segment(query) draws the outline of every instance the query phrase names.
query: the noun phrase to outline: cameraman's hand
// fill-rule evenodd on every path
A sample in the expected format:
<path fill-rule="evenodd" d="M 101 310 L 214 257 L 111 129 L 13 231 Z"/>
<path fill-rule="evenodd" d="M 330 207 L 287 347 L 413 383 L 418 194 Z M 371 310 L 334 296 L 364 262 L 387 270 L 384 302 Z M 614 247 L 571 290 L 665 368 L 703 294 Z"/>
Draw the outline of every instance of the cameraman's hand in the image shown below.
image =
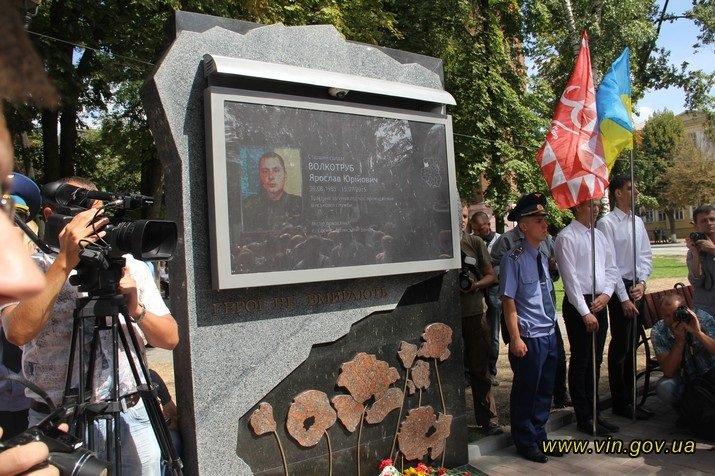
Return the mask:
<path fill-rule="evenodd" d="M 131 275 L 128 268 L 124 266 L 123 271 L 123 275 L 118 285 L 119 293 L 125 296 L 125 300 L 127 307 L 130 316 L 136 316 L 140 314 L 142 310 L 139 304 L 137 288 L 136 282 Z"/>
<path fill-rule="evenodd" d="M 715 243 L 708 238 L 706 239 L 699 240 L 695 242 L 695 245 L 699 251 L 707 253 L 711 255 L 715 255 Z"/>
<path fill-rule="evenodd" d="M 698 336 L 701 332 L 701 328 L 698 316 L 691 309 L 687 309 L 688 314 L 692 317 L 689 323 L 682 322 L 682 324 L 685 330 L 694 336 Z"/>
<path fill-rule="evenodd" d="M 528 349 L 522 339 L 518 338 L 519 339 L 512 339 L 509 344 L 509 350 L 515 357 L 520 358 L 526 355 Z"/>
<path fill-rule="evenodd" d="M 64 258 L 68 270 L 76 267 L 79 262 L 79 251 L 89 242 L 95 242 L 100 238 L 106 235 L 106 231 L 100 231 L 96 234 L 94 230 L 102 230 L 109 222 L 108 218 L 103 217 L 93 223 L 94 218 L 100 213 L 99 209 L 93 208 L 79 213 L 68 223 L 60 233 L 59 237 L 60 251 L 58 258 Z"/>
<path fill-rule="evenodd" d="M 0 453 L 0 476 L 8 476 L 20 474 L 28 474 L 32 476 L 40 476 L 59 475 L 59 471 L 56 467 L 49 465 L 30 473 L 26 473 L 29 469 L 46 461 L 49 454 L 48 447 L 43 443 L 37 441 L 27 444 L 8 449 Z M 0 429 L 0 435 L 2 435 L 2 429 Z"/>
<path fill-rule="evenodd" d="M 597 318 L 592 314 L 588 314 L 582 317 L 583 320 L 587 331 L 590 332 L 595 332 L 598 330 L 599 326 Z"/>

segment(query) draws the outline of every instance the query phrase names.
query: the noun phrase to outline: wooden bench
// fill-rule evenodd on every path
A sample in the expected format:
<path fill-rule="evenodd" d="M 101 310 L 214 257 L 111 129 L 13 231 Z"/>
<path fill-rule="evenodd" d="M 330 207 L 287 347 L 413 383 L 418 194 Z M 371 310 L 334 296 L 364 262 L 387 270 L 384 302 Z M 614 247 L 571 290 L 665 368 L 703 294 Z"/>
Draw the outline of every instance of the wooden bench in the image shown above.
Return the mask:
<path fill-rule="evenodd" d="M 639 406 L 643 405 L 648 397 L 655 393 L 651 388 L 651 373 L 656 370 L 659 370 L 659 365 L 652 348 L 650 337 L 646 334 L 646 330 L 651 329 L 661 318 L 660 310 L 662 301 L 666 296 L 675 294 L 683 297 L 687 306 L 692 308 L 693 292 L 692 286 L 687 286 L 682 283 L 677 283 L 672 289 L 644 294 L 644 301 L 645 300 L 642 319 L 643 325 L 639 330 L 639 338 L 638 347 L 643 346 L 645 351 L 646 361 L 645 369 L 637 373 L 636 379 L 644 378 L 643 392 Z"/>

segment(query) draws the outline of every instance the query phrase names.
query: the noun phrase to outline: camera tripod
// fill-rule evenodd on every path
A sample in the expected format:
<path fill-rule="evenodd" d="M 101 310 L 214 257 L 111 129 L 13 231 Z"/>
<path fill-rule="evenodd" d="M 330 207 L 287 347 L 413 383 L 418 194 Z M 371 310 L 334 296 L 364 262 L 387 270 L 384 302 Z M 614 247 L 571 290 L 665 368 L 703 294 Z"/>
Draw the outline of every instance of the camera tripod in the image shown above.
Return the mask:
<path fill-rule="evenodd" d="M 130 405 L 138 403 L 138 397 L 144 403 L 154 434 L 161 450 L 162 459 L 171 469 L 173 475 L 182 476 L 182 463 L 173 446 L 169 431 L 158 403 L 157 392 L 150 379 L 124 299 L 117 291 L 126 259 L 108 257 L 100 251 L 86 248 L 81 252 L 77 275 L 70 278 L 71 284 L 79 286 L 79 292 L 87 292 L 89 296 L 79 299 L 74 312 L 70 352 L 62 405 L 77 407 L 70 431 L 95 453 L 98 449 L 94 433 L 95 422 L 105 419 L 106 429 L 105 438 L 107 458 L 110 464 L 112 476 L 119 476 L 122 472 L 122 441 L 120 415 L 127 407 L 127 397 L 134 400 Z M 110 397 L 104 400 L 92 402 L 97 354 L 101 344 L 100 335 L 103 331 L 111 334 L 111 384 Z M 124 349 L 138 391 L 129 395 L 120 395 L 119 378 L 119 345 Z M 89 357 L 86 356 L 85 327 L 93 319 L 92 338 L 89 344 Z M 73 388 L 75 355 L 78 355 L 78 385 Z M 120 323 L 119 313 L 125 316 L 125 327 Z M 132 355 L 136 355 L 139 364 L 138 368 Z M 141 376 L 146 383 L 142 383 Z"/>

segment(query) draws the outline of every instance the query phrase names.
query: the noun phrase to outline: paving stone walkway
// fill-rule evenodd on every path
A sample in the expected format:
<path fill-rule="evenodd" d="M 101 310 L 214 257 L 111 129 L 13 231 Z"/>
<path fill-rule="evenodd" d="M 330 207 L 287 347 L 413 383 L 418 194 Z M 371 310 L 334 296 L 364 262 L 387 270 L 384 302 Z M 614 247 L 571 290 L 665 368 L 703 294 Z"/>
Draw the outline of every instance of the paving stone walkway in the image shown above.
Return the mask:
<path fill-rule="evenodd" d="M 470 460 L 470 464 L 480 471 L 490 475 L 525 473 L 582 475 L 587 474 L 609 475 L 614 474 L 715 474 L 715 448 L 711 442 L 695 439 L 695 454 L 673 454 L 673 442 L 677 440 L 694 440 L 685 430 L 676 428 L 675 423 L 677 416 L 671 408 L 665 405 L 656 397 L 652 395 L 646 403 L 646 408 L 656 412 L 656 416 L 649 420 L 633 422 L 628 419 L 612 416 L 609 409 L 603 412 L 609 420 L 620 426 L 620 431 L 614 434 L 614 439 L 623 439 L 625 453 L 611 454 L 570 454 L 560 458 L 551 457 L 547 464 L 532 463 L 516 455 L 513 445 Z M 574 422 L 548 434 L 550 439 L 590 439 L 589 448 L 594 449 L 593 438 L 578 431 Z M 653 452 L 632 457 L 627 452 L 635 449 L 630 445 L 634 441 L 646 450 L 648 445 L 642 443 L 647 440 L 652 441 L 665 441 L 664 449 L 668 449 L 668 453 L 657 454 Z"/>

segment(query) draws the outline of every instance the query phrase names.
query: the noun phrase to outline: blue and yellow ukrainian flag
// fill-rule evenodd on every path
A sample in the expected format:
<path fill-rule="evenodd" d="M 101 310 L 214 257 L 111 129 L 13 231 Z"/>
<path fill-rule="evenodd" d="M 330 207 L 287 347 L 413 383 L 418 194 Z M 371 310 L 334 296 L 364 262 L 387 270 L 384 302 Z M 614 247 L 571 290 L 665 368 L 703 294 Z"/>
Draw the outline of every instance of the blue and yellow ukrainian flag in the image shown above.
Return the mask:
<path fill-rule="evenodd" d="M 597 114 L 598 125 L 604 158 L 609 172 L 612 168 L 620 151 L 633 148 L 633 130 L 631 96 L 630 65 L 630 54 L 629 49 L 625 48 L 622 54 L 615 60 L 599 86 L 596 96 Z"/>

